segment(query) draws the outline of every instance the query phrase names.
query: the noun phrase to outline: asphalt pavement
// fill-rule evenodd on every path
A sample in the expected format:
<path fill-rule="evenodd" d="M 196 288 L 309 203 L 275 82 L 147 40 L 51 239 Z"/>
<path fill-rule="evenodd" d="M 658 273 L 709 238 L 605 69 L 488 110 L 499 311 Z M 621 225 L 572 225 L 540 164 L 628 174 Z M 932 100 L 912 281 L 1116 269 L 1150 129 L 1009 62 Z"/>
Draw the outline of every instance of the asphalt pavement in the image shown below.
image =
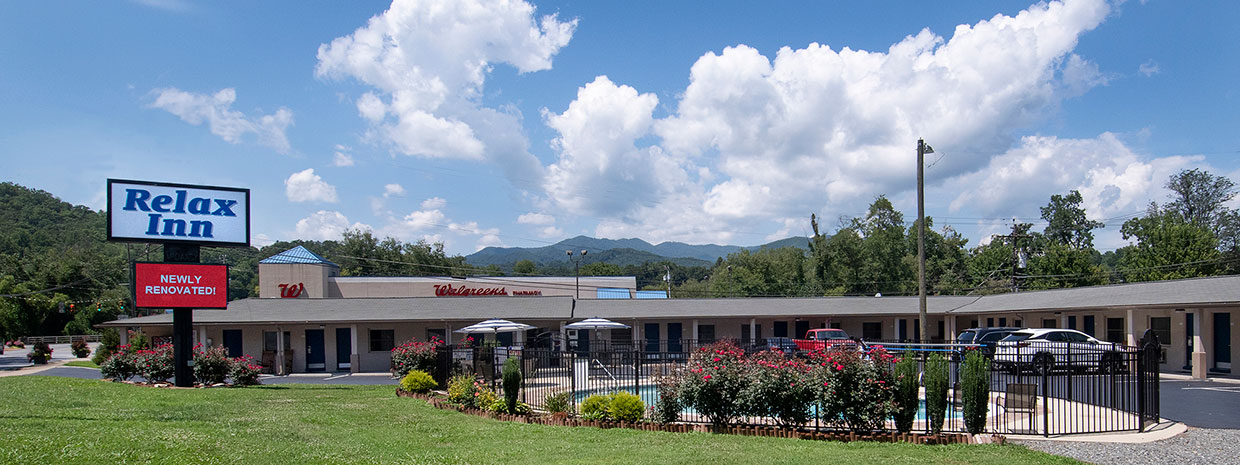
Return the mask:
<path fill-rule="evenodd" d="M 1191 427 L 1219 429 L 1240 429 L 1240 385 L 1233 382 L 1174 380 L 1163 380 L 1160 384 L 1160 411 L 1163 418 L 1181 422 Z"/>

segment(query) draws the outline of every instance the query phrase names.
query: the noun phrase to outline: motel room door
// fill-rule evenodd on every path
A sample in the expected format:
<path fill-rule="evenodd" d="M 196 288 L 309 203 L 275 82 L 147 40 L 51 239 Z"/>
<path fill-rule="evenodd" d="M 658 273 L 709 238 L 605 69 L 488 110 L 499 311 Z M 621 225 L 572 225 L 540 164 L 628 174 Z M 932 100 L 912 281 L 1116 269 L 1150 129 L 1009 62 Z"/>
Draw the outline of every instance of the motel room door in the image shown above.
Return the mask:
<path fill-rule="evenodd" d="M 1230 349 L 1230 312 L 1220 312 L 1213 315 L 1214 331 L 1214 350 L 1215 370 L 1225 372 L 1230 372 Z"/>
<path fill-rule="evenodd" d="M 336 344 L 337 370 L 351 369 L 351 363 L 352 341 L 350 328 L 336 328 L 336 337 L 335 342 Z"/>
<path fill-rule="evenodd" d="M 325 366 L 324 331 L 321 329 L 305 330 L 306 346 L 306 367 L 307 371 L 321 371 L 325 370 Z"/>
<path fill-rule="evenodd" d="M 222 332 L 223 344 L 227 351 L 230 358 L 241 357 L 243 354 L 243 339 L 241 330 L 223 330 Z"/>

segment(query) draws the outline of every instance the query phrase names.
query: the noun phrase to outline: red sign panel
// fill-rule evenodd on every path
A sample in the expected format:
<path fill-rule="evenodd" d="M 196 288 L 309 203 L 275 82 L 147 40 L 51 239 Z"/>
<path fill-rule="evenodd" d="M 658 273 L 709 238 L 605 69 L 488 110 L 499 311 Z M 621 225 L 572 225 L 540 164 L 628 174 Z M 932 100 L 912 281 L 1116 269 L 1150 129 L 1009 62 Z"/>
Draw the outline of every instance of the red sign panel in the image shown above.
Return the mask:
<path fill-rule="evenodd" d="M 135 306 L 141 308 L 215 308 L 222 309 L 227 307 L 228 269 L 226 265 L 179 264 L 169 263 L 135 263 Z"/>

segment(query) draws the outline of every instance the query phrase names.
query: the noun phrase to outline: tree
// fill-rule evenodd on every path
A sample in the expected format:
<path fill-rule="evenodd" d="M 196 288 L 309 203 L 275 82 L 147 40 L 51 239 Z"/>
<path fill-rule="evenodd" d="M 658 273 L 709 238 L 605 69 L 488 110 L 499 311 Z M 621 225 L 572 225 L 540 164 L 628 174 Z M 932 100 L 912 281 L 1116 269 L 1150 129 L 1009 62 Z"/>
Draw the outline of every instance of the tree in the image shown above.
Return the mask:
<path fill-rule="evenodd" d="M 1048 205 L 1040 209 L 1042 219 L 1048 222 L 1043 234 L 1046 240 L 1052 243 L 1064 244 L 1077 249 L 1088 249 L 1093 247 L 1093 234 L 1091 230 L 1104 227 L 1103 223 L 1088 219 L 1085 209 L 1080 205 L 1083 201 L 1081 194 L 1076 190 L 1072 190 L 1067 196 L 1053 194 Z"/>
<path fill-rule="evenodd" d="M 518 274 L 527 275 L 535 273 L 536 267 L 535 263 L 530 260 L 520 260 L 514 264 L 513 271 Z"/>
<path fill-rule="evenodd" d="M 1217 176 L 1199 169 L 1181 171 L 1169 179 L 1165 187 L 1172 191 L 1171 197 L 1172 201 L 1164 206 L 1164 209 L 1177 215 L 1186 222 L 1208 226 L 1217 237 L 1224 223 L 1225 218 L 1231 211 L 1225 204 L 1234 198 L 1237 193 L 1236 185 L 1229 179 L 1223 176 Z"/>
<path fill-rule="evenodd" d="M 580 271 L 580 275 L 585 276 L 620 276 L 624 274 L 623 270 L 620 266 L 608 263 L 600 262 L 594 262 L 581 267 Z"/>
<path fill-rule="evenodd" d="M 1136 244 L 1125 248 L 1120 260 L 1126 281 L 1141 281 L 1176 279 L 1214 275 L 1220 272 L 1219 262 L 1218 240 L 1206 225 L 1186 221 L 1179 210 L 1161 209 L 1152 202 L 1146 215 L 1126 221 L 1121 229 L 1124 239 L 1136 239 Z"/>

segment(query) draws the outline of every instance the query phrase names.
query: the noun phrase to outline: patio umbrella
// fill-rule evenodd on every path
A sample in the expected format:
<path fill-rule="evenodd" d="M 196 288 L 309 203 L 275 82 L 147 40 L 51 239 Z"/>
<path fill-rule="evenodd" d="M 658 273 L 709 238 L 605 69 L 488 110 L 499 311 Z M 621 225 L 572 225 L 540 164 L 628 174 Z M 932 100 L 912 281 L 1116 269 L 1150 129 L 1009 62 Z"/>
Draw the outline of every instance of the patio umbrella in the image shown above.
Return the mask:
<path fill-rule="evenodd" d="M 596 318 L 590 318 L 577 322 L 568 324 L 564 326 L 566 329 L 587 330 L 592 329 L 596 331 L 604 329 L 626 329 L 631 327 L 631 326 L 601 318 L 594 317 Z"/>
<path fill-rule="evenodd" d="M 473 333 L 492 334 L 496 334 L 502 332 L 513 332 L 534 329 L 536 328 L 530 325 L 512 322 L 507 320 L 499 319 L 491 319 L 474 324 L 454 331 L 456 333 L 475 334 Z"/>

